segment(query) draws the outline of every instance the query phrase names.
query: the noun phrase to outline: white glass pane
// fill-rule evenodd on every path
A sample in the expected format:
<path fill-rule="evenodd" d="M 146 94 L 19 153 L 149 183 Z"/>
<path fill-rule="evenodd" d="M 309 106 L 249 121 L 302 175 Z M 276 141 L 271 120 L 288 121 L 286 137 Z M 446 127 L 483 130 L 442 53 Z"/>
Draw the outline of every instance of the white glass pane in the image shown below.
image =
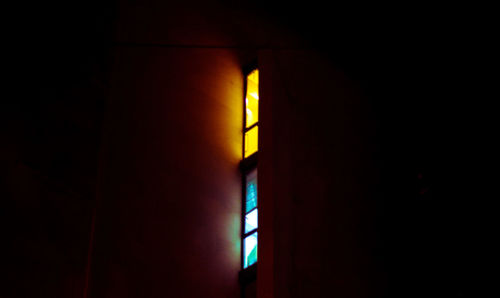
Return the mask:
<path fill-rule="evenodd" d="M 246 268 L 249 266 L 253 265 L 257 260 L 257 232 L 256 232 L 244 238 L 244 268 Z"/>
<path fill-rule="evenodd" d="M 245 233 L 247 233 L 258 227 L 258 209 L 255 209 L 249 213 L 245 216 Z"/>

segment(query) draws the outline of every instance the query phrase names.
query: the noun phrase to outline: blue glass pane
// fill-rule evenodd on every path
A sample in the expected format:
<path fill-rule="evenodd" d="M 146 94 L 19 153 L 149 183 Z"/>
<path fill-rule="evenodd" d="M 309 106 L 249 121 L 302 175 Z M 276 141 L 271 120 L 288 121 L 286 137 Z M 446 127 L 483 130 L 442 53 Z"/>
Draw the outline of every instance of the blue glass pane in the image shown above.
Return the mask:
<path fill-rule="evenodd" d="M 249 213 L 245 216 L 245 233 L 247 233 L 257 228 L 258 226 L 258 209 L 255 209 Z"/>
<path fill-rule="evenodd" d="M 255 169 L 249 173 L 246 178 L 246 204 L 245 213 L 246 213 L 251 210 L 257 206 L 257 169 Z"/>
<path fill-rule="evenodd" d="M 244 238 L 244 268 L 246 268 L 249 266 L 253 265 L 257 260 L 257 232 L 256 232 Z"/>

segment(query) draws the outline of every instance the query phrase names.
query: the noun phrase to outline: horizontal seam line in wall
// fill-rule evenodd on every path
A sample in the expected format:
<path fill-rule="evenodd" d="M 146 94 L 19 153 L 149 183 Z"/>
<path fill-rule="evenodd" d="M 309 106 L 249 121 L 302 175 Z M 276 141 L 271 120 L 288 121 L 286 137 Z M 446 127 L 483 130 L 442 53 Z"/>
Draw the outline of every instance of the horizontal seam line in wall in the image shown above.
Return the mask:
<path fill-rule="evenodd" d="M 286 50 L 306 50 L 313 49 L 312 47 L 298 46 L 293 47 L 277 46 L 255 46 L 233 45 L 207 45 L 185 44 L 170 44 L 148 43 L 122 42 L 113 42 L 111 46 L 122 47 L 148 47 L 171 48 L 182 48 L 205 49 L 246 49 L 263 50 L 267 49 Z"/>

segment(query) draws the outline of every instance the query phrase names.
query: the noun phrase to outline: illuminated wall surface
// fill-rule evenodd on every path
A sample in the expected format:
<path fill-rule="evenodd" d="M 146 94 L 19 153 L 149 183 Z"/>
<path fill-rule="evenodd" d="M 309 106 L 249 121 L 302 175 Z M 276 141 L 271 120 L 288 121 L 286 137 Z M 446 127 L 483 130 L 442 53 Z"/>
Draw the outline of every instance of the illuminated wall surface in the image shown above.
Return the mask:
<path fill-rule="evenodd" d="M 249 173 L 246 178 L 246 184 L 245 219 L 245 234 L 251 233 L 245 237 L 244 242 L 243 248 L 244 262 L 244 268 L 245 268 L 253 264 L 257 261 L 257 236 L 258 220 L 257 197 L 257 169 L 255 169 Z"/>
<path fill-rule="evenodd" d="M 245 128 L 247 129 L 253 125 L 258 123 L 259 92 L 258 91 L 258 70 L 255 70 L 249 74 L 246 79 L 247 87 L 245 99 L 245 113 L 246 119 Z M 249 130 L 245 132 L 245 148 L 244 157 L 247 157 L 254 153 L 258 150 L 258 127 L 256 126 Z"/>

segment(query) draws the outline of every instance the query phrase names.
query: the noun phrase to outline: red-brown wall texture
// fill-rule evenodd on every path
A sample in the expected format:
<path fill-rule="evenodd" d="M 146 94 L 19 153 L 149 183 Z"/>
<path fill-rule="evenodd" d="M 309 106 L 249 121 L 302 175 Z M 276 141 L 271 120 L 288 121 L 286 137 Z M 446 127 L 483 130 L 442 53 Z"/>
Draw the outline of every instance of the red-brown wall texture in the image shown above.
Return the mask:
<path fill-rule="evenodd" d="M 242 145 L 242 72 L 236 58 L 230 51 L 215 49 L 163 49 L 144 47 L 120 48 L 116 48 L 110 93 L 110 112 L 106 127 L 98 191 L 98 204 L 91 288 L 91 297 L 235 297 L 239 295 L 237 279 L 240 263 L 241 180 L 238 170 Z"/>
<path fill-rule="evenodd" d="M 312 51 L 302 50 L 277 50 L 261 52 L 261 82 L 262 114 L 259 182 L 261 186 L 260 207 L 261 236 L 259 261 L 265 269 L 259 267 L 258 284 L 260 297 L 372 297 L 376 292 L 372 283 L 377 283 L 377 269 L 371 257 L 371 243 L 365 239 L 373 239 L 374 195 L 377 179 L 373 162 L 375 128 L 371 126 L 373 117 L 367 100 L 346 77 L 325 58 Z"/>

